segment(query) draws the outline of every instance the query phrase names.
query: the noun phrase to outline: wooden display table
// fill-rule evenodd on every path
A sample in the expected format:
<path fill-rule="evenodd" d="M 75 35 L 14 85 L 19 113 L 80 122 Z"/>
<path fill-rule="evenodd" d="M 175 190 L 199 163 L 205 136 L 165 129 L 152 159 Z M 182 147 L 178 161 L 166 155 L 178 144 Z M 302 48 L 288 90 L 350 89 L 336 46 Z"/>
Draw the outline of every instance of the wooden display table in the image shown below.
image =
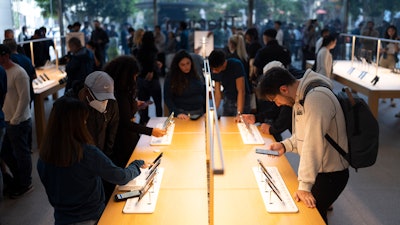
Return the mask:
<path fill-rule="evenodd" d="M 219 124 L 221 132 L 222 143 L 224 151 L 225 171 L 224 175 L 215 176 L 214 179 L 215 210 L 214 215 L 215 219 L 214 224 L 219 225 L 229 224 L 234 225 L 250 224 L 255 225 L 260 224 L 302 224 L 306 225 L 321 224 L 325 224 L 317 209 L 309 209 L 301 202 L 295 202 L 300 212 L 296 213 L 269 213 L 267 212 L 254 175 L 252 169 L 258 165 L 257 159 L 261 159 L 265 166 L 273 166 L 277 167 L 290 193 L 294 193 L 298 186 L 297 177 L 285 156 L 274 158 L 269 157 L 255 153 L 255 147 L 259 147 L 264 148 L 274 141 L 273 137 L 269 135 L 263 135 L 266 145 L 244 145 L 238 129 L 233 117 L 221 117 Z"/>
<path fill-rule="evenodd" d="M 357 61 L 353 63 L 350 61 L 337 60 L 334 64 L 333 72 L 335 80 L 344 85 L 349 87 L 354 91 L 362 93 L 368 97 L 368 104 L 374 116 L 378 119 L 379 98 L 400 98 L 400 74 L 396 74 L 385 68 L 380 67 L 379 66 L 377 72 L 375 67 L 371 65 L 363 65 Z M 370 82 L 374 79 L 376 72 L 379 77 L 379 81 L 374 85 Z M 311 68 L 314 62 L 315 61 L 309 60 L 307 62 L 307 67 Z M 363 78 L 359 77 L 362 71 L 368 72 Z M 356 68 L 350 73 L 352 67 Z"/>
<path fill-rule="evenodd" d="M 200 119 L 196 121 L 183 121 L 175 118 L 175 127 L 171 145 L 155 146 L 150 145 L 150 136 L 142 135 L 134 151 L 130 160 L 141 159 L 148 161 L 154 160 L 161 151 L 163 155 L 160 167 L 164 168 L 164 172 L 158 197 L 156 207 L 154 212 L 150 214 L 125 214 L 121 212 L 126 202 L 116 202 L 111 198 L 98 224 L 103 225 L 115 224 L 122 225 L 126 224 L 167 225 L 185 225 L 189 224 L 198 225 L 208 225 L 207 176 L 206 167 L 204 119 Z M 148 126 L 153 127 L 162 122 L 167 118 L 153 118 L 149 121 Z M 115 190 L 112 196 L 118 192 Z"/>
<path fill-rule="evenodd" d="M 56 66 L 49 67 L 40 69 L 36 69 L 36 73 L 38 77 L 44 74 L 53 82 L 47 86 L 41 87 L 34 87 L 35 98 L 34 101 L 34 105 L 35 123 L 36 129 L 37 147 L 40 148 L 41 141 L 43 137 L 45 130 L 46 124 L 46 120 L 44 104 L 45 98 L 49 96 L 49 95 L 53 95 L 53 99 L 57 97 L 57 92 L 65 87 L 65 83 L 63 84 L 59 84 L 59 80 L 65 77 L 67 75 L 60 70 L 56 68 Z"/>

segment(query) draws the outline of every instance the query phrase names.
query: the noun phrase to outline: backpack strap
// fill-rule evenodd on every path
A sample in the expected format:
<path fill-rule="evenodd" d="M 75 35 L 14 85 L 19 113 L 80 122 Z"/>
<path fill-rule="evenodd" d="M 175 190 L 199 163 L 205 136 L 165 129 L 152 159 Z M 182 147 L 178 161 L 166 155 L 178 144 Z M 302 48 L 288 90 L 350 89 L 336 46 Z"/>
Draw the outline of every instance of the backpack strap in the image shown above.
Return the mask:
<path fill-rule="evenodd" d="M 329 134 L 325 134 L 325 136 L 324 136 L 327 141 L 339 152 L 341 156 L 343 156 L 346 160 L 347 158 L 347 153 L 333 140 Z"/>
<path fill-rule="evenodd" d="M 329 86 L 325 83 L 320 81 L 312 81 L 314 82 L 310 82 L 305 89 L 303 96 L 303 100 L 302 98 L 299 102 L 303 107 L 304 105 L 305 99 L 307 94 L 313 89 L 317 87 L 325 87 L 329 89 L 330 90 L 331 90 Z"/>
<path fill-rule="evenodd" d="M 314 81 L 314 82 L 309 83 L 304 92 L 303 99 L 299 101 L 302 106 L 304 106 L 304 102 L 307 94 L 313 89 L 317 87 L 325 87 L 332 91 L 333 92 L 330 87 L 326 84 L 322 82 L 318 81 Z M 348 159 L 347 157 L 347 153 L 338 145 L 336 141 L 334 141 L 332 137 L 329 134 L 325 134 L 325 138 L 335 149 L 338 153 L 346 159 Z M 345 87 L 343 89 L 349 97 L 350 100 L 353 106 L 355 103 L 355 101 L 349 89 Z"/>

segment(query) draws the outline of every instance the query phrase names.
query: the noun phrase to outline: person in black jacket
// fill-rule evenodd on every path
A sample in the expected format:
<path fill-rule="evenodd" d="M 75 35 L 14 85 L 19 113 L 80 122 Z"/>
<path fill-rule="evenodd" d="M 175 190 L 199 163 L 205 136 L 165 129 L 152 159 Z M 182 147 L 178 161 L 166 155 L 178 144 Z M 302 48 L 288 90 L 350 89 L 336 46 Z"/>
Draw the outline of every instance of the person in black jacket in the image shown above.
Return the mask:
<path fill-rule="evenodd" d="M 281 133 L 287 130 L 292 131 L 292 107 L 287 106 L 283 105 L 278 107 L 274 102 L 261 99 L 258 99 L 257 111 L 254 115 L 252 114 L 244 114 L 243 117 L 245 121 L 252 124 L 256 122 L 261 123 L 260 129 L 262 133 L 269 134 L 273 136 L 276 141 L 282 141 Z M 263 69 L 264 74 L 270 69 L 275 67 L 279 67 L 284 68 L 284 66 L 281 62 L 277 61 L 273 61 L 265 65 Z"/>
<path fill-rule="evenodd" d="M 139 66 L 136 60 L 133 56 L 123 56 L 119 56 L 106 64 L 103 70 L 114 79 L 114 94 L 118 103 L 119 119 L 119 124 L 114 145 L 114 162 L 119 166 L 125 166 L 129 159 L 139 139 L 139 134 L 151 135 L 156 137 L 160 137 L 166 134 L 166 131 L 158 128 L 152 128 L 136 123 L 135 119 L 135 115 L 140 108 L 145 108 L 146 106 L 145 102 L 136 100 L 136 78 L 139 71 Z"/>
<path fill-rule="evenodd" d="M 112 159 L 114 158 L 113 149 L 115 139 L 117 132 L 119 119 L 118 104 L 116 101 L 114 94 L 114 81 L 108 74 L 102 71 L 94 71 L 87 76 L 84 83 L 75 83 L 73 88 L 65 94 L 66 96 L 78 98 L 88 106 L 89 115 L 86 121 L 87 128 L 93 139 L 94 143 L 108 158 Z M 106 199 L 106 203 L 113 192 L 115 185 L 106 181 L 107 180 L 102 179 Z"/>
<path fill-rule="evenodd" d="M 67 81 L 65 91 L 67 91 L 72 87 L 74 82 L 83 82 L 88 74 L 92 73 L 94 68 L 94 58 L 93 53 L 83 46 L 79 39 L 75 37 L 73 37 L 68 41 L 68 45 L 70 50 L 69 54 L 67 58 L 68 63 L 66 65 Z"/>
<path fill-rule="evenodd" d="M 151 97 L 153 98 L 156 110 L 156 116 L 161 117 L 163 113 L 162 104 L 162 95 L 160 81 L 159 82 L 160 70 L 162 65 L 157 59 L 158 50 L 155 45 L 155 39 L 152 31 L 146 31 L 143 36 L 141 45 L 139 48 L 136 56 L 141 68 L 138 79 L 138 99 L 142 101 L 148 101 Z M 139 112 L 140 116 L 140 124 L 146 124 L 149 119 L 148 111 L 148 107 Z"/>

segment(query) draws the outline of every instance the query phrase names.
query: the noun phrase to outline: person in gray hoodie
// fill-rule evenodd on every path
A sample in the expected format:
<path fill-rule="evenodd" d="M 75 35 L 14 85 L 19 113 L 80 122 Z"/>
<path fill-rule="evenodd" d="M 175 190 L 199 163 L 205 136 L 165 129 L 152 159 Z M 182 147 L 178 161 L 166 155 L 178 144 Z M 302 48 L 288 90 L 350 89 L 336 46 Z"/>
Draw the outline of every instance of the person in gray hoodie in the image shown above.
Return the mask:
<path fill-rule="evenodd" d="M 298 178 L 299 184 L 298 189 L 294 194 L 295 200 L 304 202 L 307 207 L 312 208 L 316 207 L 324 220 L 327 224 L 327 211 L 344 189 L 349 179 L 348 162 L 327 141 L 324 137 L 327 133 L 346 151 L 348 151 L 346 129 L 344 115 L 339 102 L 334 94 L 331 90 L 332 84 L 328 78 L 309 69 L 305 73 L 302 79 L 297 79 L 285 69 L 277 67 L 271 69 L 266 72 L 259 83 L 257 90 L 259 96 L 275 102 L 279 106 L 284 105 L 293 106 L 292 122 L 292 136 L 280 142 L 273 143 L 269 146 L 271 150 L 278 151 L 280 156 L 287 152 L 293 152 L 299 154 L 300 158 L 298 173 Z M 314 83 L 318 83 L 320 85 L 311 89 L 308 87 Z"/>

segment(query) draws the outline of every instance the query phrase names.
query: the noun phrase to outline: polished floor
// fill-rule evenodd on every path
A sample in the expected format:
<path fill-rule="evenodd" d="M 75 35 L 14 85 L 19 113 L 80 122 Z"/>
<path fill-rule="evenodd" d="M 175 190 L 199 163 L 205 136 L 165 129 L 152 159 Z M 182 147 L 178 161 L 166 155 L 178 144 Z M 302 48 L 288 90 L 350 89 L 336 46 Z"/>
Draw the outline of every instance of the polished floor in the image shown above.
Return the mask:
<path fill-rule="evenodd" d="M 352 168 L 348 185 L 342 194 L 333 206 L 333 211 L 329 213 L 329 225 L 400 225 L 400 119 L 393 116 L 400 111 L 400 100 L 396 98 L 397 108 L 390 107 L 388 103 L 380 103 L 379 110 L 380 138 L 380 149 L 377 162 L 373 167 L 361 169 L 356 173 Z M 34 167 L 33 174 L 33 180 L 34 190 L 30 193 L 18 199 L 12 199 L 6 198 L 0 205 L 0 225 L 41 225 L 54 224 L 53 213 L 53 209 L 49 204 L 43 187 L 40 182 L 35 168 L 37 159 L 37 149 L 34 149 L 32 154 Z M 296 170 L 298 162 L 297 156 L 289 153 L 287 156 L 293 167 Z M 46 110 L 48 113 L 52 103 L 51 98 L 46 103 Z M 269 224 L 267 220 L 265 224 Z"/>

